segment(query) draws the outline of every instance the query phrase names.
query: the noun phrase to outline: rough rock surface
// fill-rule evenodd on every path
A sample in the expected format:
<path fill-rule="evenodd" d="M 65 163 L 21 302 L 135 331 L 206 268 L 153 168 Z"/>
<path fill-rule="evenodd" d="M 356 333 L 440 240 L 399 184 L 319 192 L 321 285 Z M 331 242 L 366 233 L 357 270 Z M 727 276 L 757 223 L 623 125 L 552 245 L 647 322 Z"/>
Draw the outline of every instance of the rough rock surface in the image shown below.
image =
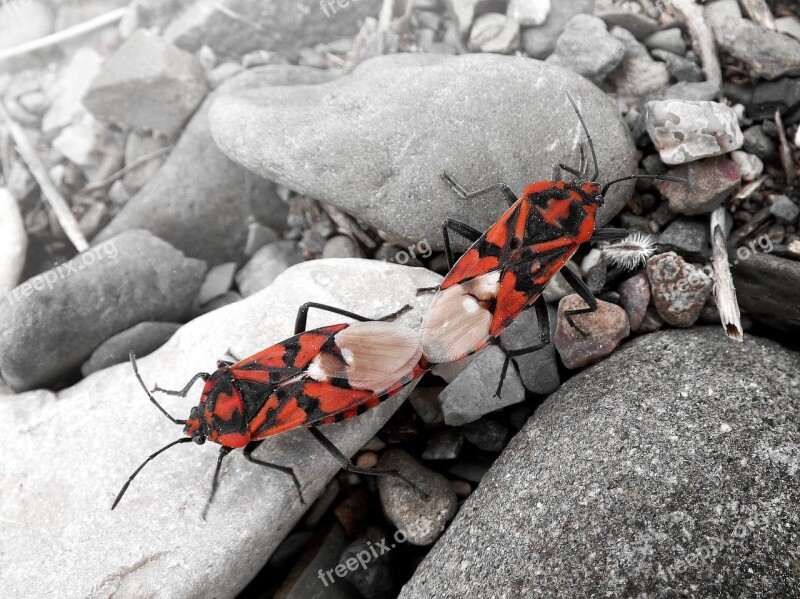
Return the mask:
<path fill-rule="evenodd" d="M 656 186 L 668 201 L 669 209 L 673 212 L 690 215 L 711 213 L 737 190 L 741 182 L 741 170 L 736 163 L 723 156 L 717 156 L 680 165 L 668 171 L 669 175 L 685 179 L 688 183 L 668 181 L 655 181 Z"/>
<path fill-rule="evenodd" d="M 216 146 L 211 136 L 208 120 L 208 106 L 216 95 L 230 93 L 236 90 L 273 85 L 288 85 L 319 82 L 334 77 L 332 73 L 306 67 L 272 65 L 253 69 L 229 80 L 207 99 L 186 127 L 179 141 L 160 170 L 123 208 L 94 241 L 103 241 L 127 229 L 142 228 L 149 230 L 189 256 L 201 258 L 211 265 L 242 259 L 247 233 L 247 218 L 251 211 L 250 204 L 257 202 L 268 203 L 261 212 L 285 213 L 274 186 L 228 159 Z"/>
<path fill-rule="evenodd" d="M 778 329 L 800 331 L 800 263 L 773 255 L 754 253 L 743 259 L 731 256 L 734 265 L 732 269 L 739 303 L 755 319 Z"/>
<path fill-rule="evenodd" d="M 722 23 L 712 28 L 721 53 L 726 54 L 745 64 L 754 77 L 772 80 L 785 75 L 792 76 L 800 76 L 800 41 L 776 31 L 772 31 L 747 19 L 727 19 Z"/>
<path fill-rule="evenodd" d="M 164 30 L 164 37 L 182 48 L 194 52 L 206 44 L 222 59 L 236 59 L 250 52 L 262 50 L 287 52 L 357 34 L 361 23 L 368 16 L 377 17 L 382 4 L 381 0 L 334 1 L 298 0 L 292 3 L 290 11 L 282 2 L 254 2 L 246 0 L 196 0 Z"/>
<path fill-rule="evenodd" d="M 486 230 L 507 207 L 501 197 L 483 197 L 464 203 L 438 175 L 445 170 L 470 190 L 503 181 L 517 192 L 532 181 L 552 177 L 552 165 L 560 161 L 577 165 L 583 133 L 564 91 L 572 89 L 595 140 L 603 180 L 633 173 L 633 142 L 616 109 L 597 88 L 568 71 L 525 58 L 490 55 L 443 56 L 420 54 L 400 54 L 376 58 L 363 63 L 351 75 L 317 86 L 270 88 L 218 97 L 208 113 L 214 138 L 228 156 L 263 176 L 355 214 L 383 230 L 410 241 L 426 239 L 437 249 L 443 249 L 440 226 L 445 217 L 457 215 L 480 230 Z M 599 216 L 600 227 L 621 209 L 632 187 L 622 185 L 613 187 Z"/>
<path fill-rule="evenodd" d="M 428 499 L 423 498 L 405 482 L 393 477 L 379 477 L 378 484 L 382 506 L 387 517 L 398 529 L 406 533 L 408 542 L 417 545 L 430 545 L 437 539 L 456 512 L 457 500 L 455 493 L 445 477 L 438 473 L 423 466 L 402 449 L 392 449 L 385 452 L 378 464 L 379 468 L 396 470 L 429 495 Z"/>
<path fill-rule="evenodd" d="M 578 14 L 569 20 L 556 43 L 553 55 L 548 58 L 548 62 L 565 67 L 596 83 L 601 83 L 621 62 L 627 53 L 625 44 L 609 33 L 604 22 L 596 17 L 590 15 Z"/>
<path fill-rule="evenodd" d="M 31 279 L 9 292 L 0 302 L 0 322 L 4 323 L 0 333 L 0 372 L 8 384 L 18 391 L 46 385 L 77 369 L 99 345 L 110 337 L 140 322 L 151 320 L 178 321 L 187 314 L 203 280 L 207 268 L 202 261 L 187 258 L 170 245 L 146 232 L 138 230 L 126 232 L 77 256 L 68 262 Z"/>
<path fill-rule="evenodd" d="M 442 392 L 439 397 L 445 423 L 451 426 L 457 426 L 474 421 L 486 414 L 523 401 L 525 397 L 525 390 L 515 369 L 508 369 L 500 397 L 494 396 L 500 381 L 500 375 L 505 359 L 505 353 L 497 345 L 490 345 L 479 353 L 466 367 Z"/>
<path fill-rule="evenodd" d="M 271 553 L 340 467 L 303 429 L 280 435 L 266 442 L 254 455 L 296 468 L 308 505 L 302 507 L 288 477 L 249 464 L 237 450 L 223 466 L 218 494 L 204 522 L 201 517 L 218 451 L 213 446 L 173 448 L 146 467 L 113 513 L 109 506 L 124 481 L 145 457 L 181 433 L 150 404 L 126 364 L 98 373 L 57 394 L 39 392 L 0 396 L 7 444 L 14 449 L 14 460 L 0 460 L 0 519 L 3 523 L 0 586 L 7 597 L 40 596 L 43 588 L 56 590 L 62 598 L 138 597 L 232 599 L 262 567 Z M 181 387 L 196 371 L 211 368 L 229 347 L 234 354 L 247 355 L 292 335 L 296 310 L 304 301 L 315 301 L 345 307 L 366 315 L 382 316 L 408 301 L 416 308 L 402 318 L 411 326 L 418 326 L 429 298 L 416 298 L 416 287 L 436 285 L 442 278 L 425 270 L 351 259 L 318 261 L 293 267 L 262 293 L 204 316 L 184 326 L 167 344 L 138 363 L 145 382 L 170 387 Z M 402 394 L 358 418 L 324 429 L 344 453 L 350 455 L 372 438 L 403 398 Z M 190 399 L 168 398 L 164 407 L 178 417 L 185 417 L 200 392 L 194 389 Z M 341 321 L 342 317 L 311 311 L 309 321 L 311 328 Z"/>
<path fill-rule="evenodd" d="M 577 375 L 546 401 L 506 449 L 402 591 L 400 599 L 426 599 L 504 597 L 548 597 L 795 596 L 797 586 L 795 533 L 800 525 L 798 471 L 800 439 L 800 399 L 797 375 L 800 357 L 770 341 L 747 336 L 743 344 L 730 343 L 716 326 L 685 331 L 669 331 L 640 337 L 602 363 Z"/>
<path fill-rule="evenodd" d="M 721 155 L 741 147 L 744 141 L 736 113 L 726 105 L 715 102 L 703 101 L 659 100 L 646 103 L 646 128 L 648 133 L 665 164 L 680 164 L 697 160 L 701 158 Z"/>
<path fill-rule="evenodd" d="M 572 369 L 578 368 L 598 361 L 613 352 L 620 342 L 630 334 L 630 324 L 625 310 L 619 306 L 598 299 L 598 309 L 593 313 L 574 315 L 573 321 L 587 336 L 582 336 L 578 329 L 570 325 L 566 319 L 565 311 L 586 308 L 587 304 L 576 293 L 565 297 L 559 303 L 554 340 L 554 344 L 566 367 Z"/>
<path fill-rule="evenodd" d="M 677 327 L 690 327 L 696 322 L 704 305 L 710 296 L 713 286 L 711 277 L 698 267 L 686 261 L 673 251 L 651 257 L 647 263 L 647 273 L 650 281 L 653 301 L 660 316 L 668 323 Z"/>
<path fill-rule="evenodd" d="M 207 92 L 207 86 L 203 69 L 195 56 L 174 46 L 155 34 L 141 29 L 134 32 L 125 42 L 105 63 L 83 98 L 83 103 L 97 118 L 122 124 L 128 127 L 155 130 L 170 136 L 178 132 L 184 123 L 203 100 Z"/>

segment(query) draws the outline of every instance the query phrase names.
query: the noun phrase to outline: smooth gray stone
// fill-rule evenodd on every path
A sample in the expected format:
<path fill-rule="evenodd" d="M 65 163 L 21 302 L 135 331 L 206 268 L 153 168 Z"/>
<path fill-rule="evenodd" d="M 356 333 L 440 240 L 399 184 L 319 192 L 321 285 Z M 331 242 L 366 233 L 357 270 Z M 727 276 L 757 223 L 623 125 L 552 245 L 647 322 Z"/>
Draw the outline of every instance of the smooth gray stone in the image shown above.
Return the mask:
<path fill-rule="evenodd" d="M 295 468 L 308 505 L 302 505 L 288 476 L 250 464 L 237 450 L 223 464 L 218 492 L 205 520 L 201 519 L 218 453 L 216 445 L 174 447 L 143 469 L 113 513 L 109 507 L 125 480 L 147 455 L 180 436 L 181 427 L 169 422 L 149 401 L 127 364 L 119 364 L 56 394 L 40 392 L 0 396 L 6 441 L 13 450 L 13 459 L 0 459 L 0 520 L 3 524 L 0 560 L 0 587 L 6 597 L 40 597 L 47 588 L 60 598 L 135 597 L 233 599 L 265 564 L 271 554 L 340 469 L 338 463 L 303 429 L 271 437 L 254 453 L 255 457 Z M 439 284 L 441 277 L 427 271 L 363 260 L 318 260 L 293 267 L 262 292 L 187 323 L 160 349 L 138 362 L 144 382 L 170 388 L 181 387 L 195 372 L 211 369 L 226 350 L 244 357 L 291 336 L 297 308 L 304 302 L 315 301 L 345 307 L 368 316 L 380 316 L 408 302 L 415 308 L 401 318 L 408 326 L 418 327 L 430 296 L 416 297 L 416 287 Z M 373 437 L 407 395 L 407 390 L 355 419 L 322 428 L 344 454 L 351 456 Z M 177 417 L 185 417 L 200 395 L 199 383 L 187 399 L 165 398 L 164 408 Z M 313 311 L 308 319 L 310 328 L 341 322 L 340 316 Z"/>
<path fill-rule="evenodd" d="M 92 248 L 63 264 L 32 278 L 6 294 L 0 301 L 0 371 L 4 380 L 17 392 L 55 383 L 77 370 L 99 345 L 112 336 L 144 321 L 179 321 L 187 315 L 205 276 L 206 266 L 202 261 L 188 258 L 167 243 L 145 231 L 129 231 Z"/>
<path fill-rule="evenodd" d="M 731 254 L 730 258 L 734 265 L 732 269 L 738 301 L 741 307 L 747 310 L 754 319 L 780 330 L 800 331 L 800 262 L 762 253 L 748 253 L 746 259 L 740 259 L 738 255 Z"/>
<path fill-rule="evenodd" d="M 769 30 L 747 19 L 727 19 L 721 24 L 712 28 L 720 52 L 744 63 L 753 77 L 773 80 L 782 76 L 800 76 L 800 41 L 776 31 Z"/>
<path fill-rule="evenodd" d="M 257 173 L 301 193 L 326 201 L 408 242 L 426 239 L 435 249 L 443 249 L 440 226 L 445 217 L 457 216 L 484 231 L 508 208 L 499 194 L 464 202 L 439 176 L 445 170 L 470 190 L 505 181 L 517 193 L 533 181 L 552 178 L 552 167 L 556 162 L 579 163 L 579 144 L 586 138 L 564 92 L 572 89 L 596 144 L 603 181 L 635 172 L 634 146 L 616 108 L 601 91 L 574 73 L 526 58 L 476 54 L 455 57 L 423 54 L 398 54 L 373 58 L 338 80 L 314 86 L 276 87 L 218 96 L 208 113 L 215 141 L 229 157 Z M 612 188 L 598 217 L 601 227 L 622 208 L 633 187 L 623 184 Z M 459 240 L 456 247 L 466 249 L 466 243 Z"/>
<path fill-rule="evenodd" d="M 800 443 L 800 397 L 797 392 L 800 356 L 768 340 L 747 336 L 743 344 L 731 343 L 718 326 L 640 336 L 597 366 L 582 371 L 543 404 L 501 455 L 401 592 L 400 599 L 426 599 L 504 597 L 622 597 L 721 596 L 754 597 L 796 594 L 796 579 L 788 570 L 797 546 L 791 531 L 800 526 L 797 462 Z"/>
<path fill-rule="evenodd" d="M 595 0 L 558 0 L 551 2 L 550 12 L 544 24 L 540 26 L 524 29 L 521 38 L 521 44 L 524 50 L 531 58 L 544 59 L 554 52 L 556 41 L 563 31 L 568 21 L 576 14 L 592 14 L 594 10 Z"/>
<path fill-rule="evenodd" d="M 180 323 L 158 322 L 142 322 L 113 336 L 101 344 L 81 367 L 81 373 L 85 376 L 113 365 L 129 361 L 129 352 L 133 351 L 137 357 L 144 357 L 165 343 L 180 327 Z"/>
<path fill-rule="evenodd" d="M 231 79 L 210 95 L 184 129 L 180 139 L 163 165 L 149 182 L 129 200 L 116 216 L 92 241 L 102 242 L 127 229 L 140 228 L 149 230 L 189 256 L 203 259 L 211 266 L 225 262 L 241 261 L 248 232 L 247 219 L 251 213 L 276 213 L 276 222 L 265 222 L 277 230 L 285 228 L 286 205 L 278 196 L 274 185 L 254 175 L 230 160 L 217 148 L 211 136 L 207 115 L 209 103 L 219 94 L 269 85 L 290 85 L 321 82 L 335 76 L 333 72 L 295 66 L 271 65 L 253 69 Z"/>

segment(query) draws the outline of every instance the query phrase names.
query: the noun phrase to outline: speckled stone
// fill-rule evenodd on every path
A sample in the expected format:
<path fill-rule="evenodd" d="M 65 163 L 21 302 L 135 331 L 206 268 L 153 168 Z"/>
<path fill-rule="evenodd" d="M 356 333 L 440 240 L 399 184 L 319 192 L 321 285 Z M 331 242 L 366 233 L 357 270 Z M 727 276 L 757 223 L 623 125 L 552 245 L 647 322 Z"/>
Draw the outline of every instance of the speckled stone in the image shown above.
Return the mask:
<path fill-rule="evenodd" d="M 717 327 L 656 333 L 638 338 L 604 362 L 575 376 L 545 402 L 502 454 L 400 594 L 400 599 L 466 599 L 534 597 L 792 597 L 797 595 L 797 531 L 800 526 L 798 466 L 800 439 L 800 356 L 764 339 L 748 336 L 742 345 L 728 341 Z"/>
<path fill-rule="evenodd" d="M 647 264 L 647 273 L 650 281 L 653 300 L 659 315 L 669 324 L 679 327 L 690 327 L 696 322 L 704 305 L 710 296 L 713 285 L 712 280 L 708 274 L 696 266 L 687 262 L 673 251 L 651 257 Z"/>
<path fill-rule="evenodd" d="M 711 101 L 659 100 L 646 103 L 646 129 L 665 164 L 680 164 L 694 161 L 706 157 L 721 155 L 741 147 L 744 141 L 736 113 L 727 105 Z"/>

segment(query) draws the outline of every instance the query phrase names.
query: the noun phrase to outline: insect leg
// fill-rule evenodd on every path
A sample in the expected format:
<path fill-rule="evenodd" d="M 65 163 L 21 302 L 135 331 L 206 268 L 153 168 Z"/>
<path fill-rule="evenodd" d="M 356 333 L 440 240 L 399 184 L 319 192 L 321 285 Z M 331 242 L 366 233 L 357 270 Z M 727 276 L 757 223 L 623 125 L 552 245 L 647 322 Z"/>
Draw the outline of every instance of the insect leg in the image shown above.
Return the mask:
<path fill-rule="evenodd" d="M 253 457 L 252 452 L 264 441 L 255 441 L 250 443 L 244 448 L 243 453 L 244 457 L 250 462 L 258 465 L 276 470 L 286 474 L 291 477 L 300 499 L 301 504 L 306 505 L 302 492 L 300 483 L 293 469 L 289 467 L 277 465 L 269 462 L 263 461 Z"/>
<path fill-rule="evenodd" d="M 442 225 L 442 232 L 448 264 L 448 268 L 452 269 L 454 262 L 453 255 L 448 230 L 449 229 L 473 243 L 481 237 L 481 232 L 467 224 L 450 218 L 446 218 Z"/>
<path fill-rule="evenodd" d="M 559 163 L 557 166 L 561 169 L 562 169 L 577 177 L 581 178 L 583 177 L 583 173 L 582 173 L 576 169 L 562 163 Z"/>
<path fill-rule="evenodd" d="M 627 238 L 630 234 L 629 230 L 616 228 L 602 228 L 596 230 L 588 242 L 610 241 L 614 241 Z"/>
<path fill-rule="evenodd" d="M 377 321 L 390 321 L 398 317 L 411 309 L 411 305 L 405 305 L 400 309 L 390 314 L 380 318 L 371 318 L 359 315 L 355 313 L 331 306 L 319 303 L 311 302 L 307 302 L 301 306 L 298 310 L 295 326 L 295 335 L 300 333 L 306 331 L 308 312 L 310 308 L 315 308 L 343 316 L 362 322 Z"/>
<path fill-rule="evenodd" d="M 215 495 L 218 485 L 219 475 L 223 458 L 231 452 L 233 448 L 222 446 L 219 453 L 212 481 L 212 485 L 211 492 L 202 513 L 202 518 L 205 520 L 206 515 Z"/>
<path fill-rule="evenodd" d="M 495 393 L 495 397 L 500 397 L 503 385 L 510 363 L 513 358 L 528 354 L 539 350 L 550 344 L 550 329 L 549 316 L 546 303 L 542 295 L 533 304 L 539 325 L 540 339 L 538 344 L 523 348 L 508 350 L 503 349 L 506 355 L 497 389 Z"/>
<path fill-rule="evenodd" d="M 160 392 L 169 395 L 184 397 L 187 395 L 190 389 L 199 378 L 205 381 L 210 377 L 210 373 L 201 372 L 194 375 L 184 387 L 180 390 L 169 390 L 160 388 L 155 383 L 151 392 Z"/>
<path fill-rule="evenodd" d="M 316 440 L 331 454 L 344 470 L 358 474 L 378 476 L 390 476 L 400 479 L 413 489 L 422 497 L 427 500 L 429 498 L 429 494 L 423 491 L 412 482 L 396 470 L 392 469 L 363 468 L 355 465 L 320 431 L 314 427 L 307 427 Z"/>
<path fill-rule="evenodd" d="M 518 199 L 512 190 L 505 183 L 500 183 L 472 192 L 467 192 L 464 187 L 455 181 L 447 172 L 443 172 L 441 176 L 451 187 L 455 193 L 463 199 L 471 199 L 489 192 L 496 191 L 501 191 L 509 206 L 513 205 Z"/>
<path fill-rule="evenodd" d="M 575 324 L 572 317 L 576 315 L 584 314 L 593 312 L 598 309 L 598 304 L 590 289 L 568 268 L 564 268 L 560 271 L 566 281 L 578 294 L 586 303 L 588 307 L 584 308 L 569 310 L 564 313 L 567 321 L 574 328 L 585 338 L 589 335 L 586 333 Z"/>

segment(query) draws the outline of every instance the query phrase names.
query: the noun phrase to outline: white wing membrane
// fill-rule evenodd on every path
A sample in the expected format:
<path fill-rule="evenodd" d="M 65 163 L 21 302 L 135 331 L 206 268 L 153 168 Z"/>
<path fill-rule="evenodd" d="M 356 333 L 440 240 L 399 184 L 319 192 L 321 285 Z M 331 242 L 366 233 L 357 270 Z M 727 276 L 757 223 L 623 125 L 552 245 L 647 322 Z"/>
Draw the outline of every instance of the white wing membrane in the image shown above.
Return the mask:
<path fill-rule="evenodd" d="M 334 338 L 344 360 L 325 352 L 319 354 L 308 367 L 308 374 L 316 380 L 323 381 L 335 378 L 346 379 L 352 388 L 369 390 L 378 393 L 386 390 L 412 371 L 422 356 L 422 350 L 417 333 L 406 326 L 395 322 L 356 322 L 336 334 Z"/>
<path fill-rule="evenodd" d="M 444 363 L 459 360 L 484 347 L 489 339 L 489 329 L 493 318 L 491 306 L 497 295 L 499 289 L 500 271 L 494 271 L 465 282 L 439 291 L 433 299 L 422 326 L 421 341 L 424 355 L 431 363 Z"/>

